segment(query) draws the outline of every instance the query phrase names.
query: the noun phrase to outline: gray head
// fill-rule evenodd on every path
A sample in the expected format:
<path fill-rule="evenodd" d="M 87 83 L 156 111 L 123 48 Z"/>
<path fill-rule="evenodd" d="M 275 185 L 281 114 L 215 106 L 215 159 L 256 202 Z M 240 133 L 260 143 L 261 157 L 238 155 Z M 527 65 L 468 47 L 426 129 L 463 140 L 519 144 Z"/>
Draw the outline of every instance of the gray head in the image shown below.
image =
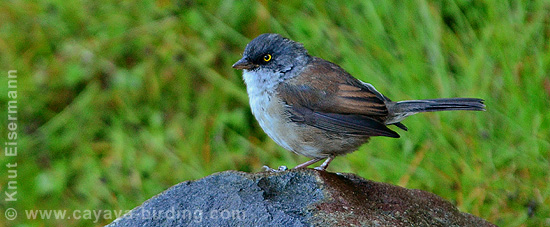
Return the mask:
<path fill-rule="evenodd" d="M 259 36 L 251 41 L 246 47 L 242 58 L 233 65 L 233 68 L 251 71 L 261 70 L 266 72 L 283 73 L 287 72 L 296 67 L 304 66 L 311 58 L 302 44 L 283 37 L 278 34 L 273 34 L 267 33 Z"/>

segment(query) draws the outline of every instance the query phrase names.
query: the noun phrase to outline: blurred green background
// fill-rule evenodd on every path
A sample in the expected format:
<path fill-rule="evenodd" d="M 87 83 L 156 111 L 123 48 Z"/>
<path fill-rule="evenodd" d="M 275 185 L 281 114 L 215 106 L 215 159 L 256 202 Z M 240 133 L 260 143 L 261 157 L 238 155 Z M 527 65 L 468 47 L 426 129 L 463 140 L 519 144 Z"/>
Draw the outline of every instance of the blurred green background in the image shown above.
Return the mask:
<path fill-rule="evenodd" d="M 17 203 L 0 201 L 0 226 L 100 226 L 111 222 L 114 218 L 97 220 L 27 220 L 23 210 L 38 209 L 92 210 L 129 210 L 179 182 L 198 179 L 218 171 L 235 170 L 257 173 L 263 165 L 292 167 L 308 159 L 284 150 L 265 135 L 251 114 L 240 71 L 232 69 L 231 65 L 240 58 L 246 44 L 260 33 L 274 32 L 303 43 L 310 53 L 339 64 L 357 78 L 375 85 L 378 90 L 394 100 L 446 97 L 477 97 L 486 99 L 487 112 L 452 112 L 419 114 L 404 121 L 410 131 L 400 131 L 401 139 L 375 138 L 355 153 L 335 159 L 328 171 L 355 173 L 365 178 L 432 192 L 452 202 L 463 212 L 468 212 L 502 226 L 550 226 L 550 2 L 541 0 L 527 1 L 472 1 L 460 0 L 438 1 L 243 1 L 82 1 L 0 1 L 0 141 L 7 141 L 7 71 L 18 71 L 18 157 L 0 156 L 0 186 L 4 195 L 8 181 L 6 164 L 17 162 Z M 8 207 L 15 207 L 20 216 L 14 221 L 5 221 L 3 214 Z"/>

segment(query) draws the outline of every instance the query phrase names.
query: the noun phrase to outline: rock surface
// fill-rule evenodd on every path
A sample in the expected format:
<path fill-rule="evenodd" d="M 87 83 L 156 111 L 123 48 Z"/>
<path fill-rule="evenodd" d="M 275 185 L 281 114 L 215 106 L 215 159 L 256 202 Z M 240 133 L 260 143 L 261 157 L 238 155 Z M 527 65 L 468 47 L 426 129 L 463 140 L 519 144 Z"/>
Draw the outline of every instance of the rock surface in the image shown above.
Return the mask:
<path fill-rule="evenodd" d="M 302 169 L 274 173 L 262 172 L 253 174 L 234 171 L 227 171 L 211 175 L 196 181 L 183 182 L 150 199 L 124 216 L 114 221 L 109 226 L 240 226 L 371 226 L 494 226 L 493 224 L 467 213 L 462 213 L 450 203 L 431 193 L 363 179 L 352 174 L 338 174 L 310 169 Z"/>

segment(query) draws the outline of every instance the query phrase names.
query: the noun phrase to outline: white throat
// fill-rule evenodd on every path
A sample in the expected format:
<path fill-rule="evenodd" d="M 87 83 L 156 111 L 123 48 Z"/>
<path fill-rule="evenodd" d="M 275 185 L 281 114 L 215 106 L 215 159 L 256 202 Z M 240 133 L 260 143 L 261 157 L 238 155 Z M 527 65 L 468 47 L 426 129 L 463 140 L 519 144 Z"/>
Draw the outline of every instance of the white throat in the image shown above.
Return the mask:
<path fill-rule="evenodd" d="M 279 82 L 280 75 L 277 74 L 270 71 L 258 69 L 253 71 L 248 70 L 244 70 L 243 77 L 244 81 L 246 85 L 247 92 L 251 100 L 255 96 L 265 95 L 267 93 L 272 94 L 276 88 Z"/>
<path fill-rule="evenodd" d="M 265 72 L 266 70 L 259 69 L 253 71 L 245 70 L 243 74 L 243 78 L 246 84 L 247 93 L 249 97 L 250 105 L 252 112 L 256 117 L 263 112 L 264 112 L 266 107 L 270 105 L 271 97 L 275 91 L 279 82 L 275 73 L 271 72 Z"/>

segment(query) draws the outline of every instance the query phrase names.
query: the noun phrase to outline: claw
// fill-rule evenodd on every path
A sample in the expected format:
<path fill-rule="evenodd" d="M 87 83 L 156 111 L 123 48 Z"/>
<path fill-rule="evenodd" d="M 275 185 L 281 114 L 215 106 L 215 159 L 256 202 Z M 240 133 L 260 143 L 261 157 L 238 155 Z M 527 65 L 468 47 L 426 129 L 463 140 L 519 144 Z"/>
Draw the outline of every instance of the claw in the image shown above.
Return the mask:
<path fill-rule="evenodd" d="M 264 165 L 263 167 L 262 167 L 264 171 L 269 172 L 274 172 L 272 173 L 287 171 L 288 169 L 288 167 L 284 166 L 279 166 L 278 169 L 274 169 L 269 167 L 269 166 Z"/>
<path fill-rule="evenodd" d="M 325 162 L 319 166 L 314 168 L 314 169 L 322 171 L 326 171 L 327 168 L 330 163 L 335 157 L 336 156 L 329 156 Z"/>
<path fill-rule="evenodd" d="M 323 166 L 317 166 L 319 167 L 314 167 L 315 170 L 324 171 L 326 171 L 326 168 L 321 167 Z"/>

